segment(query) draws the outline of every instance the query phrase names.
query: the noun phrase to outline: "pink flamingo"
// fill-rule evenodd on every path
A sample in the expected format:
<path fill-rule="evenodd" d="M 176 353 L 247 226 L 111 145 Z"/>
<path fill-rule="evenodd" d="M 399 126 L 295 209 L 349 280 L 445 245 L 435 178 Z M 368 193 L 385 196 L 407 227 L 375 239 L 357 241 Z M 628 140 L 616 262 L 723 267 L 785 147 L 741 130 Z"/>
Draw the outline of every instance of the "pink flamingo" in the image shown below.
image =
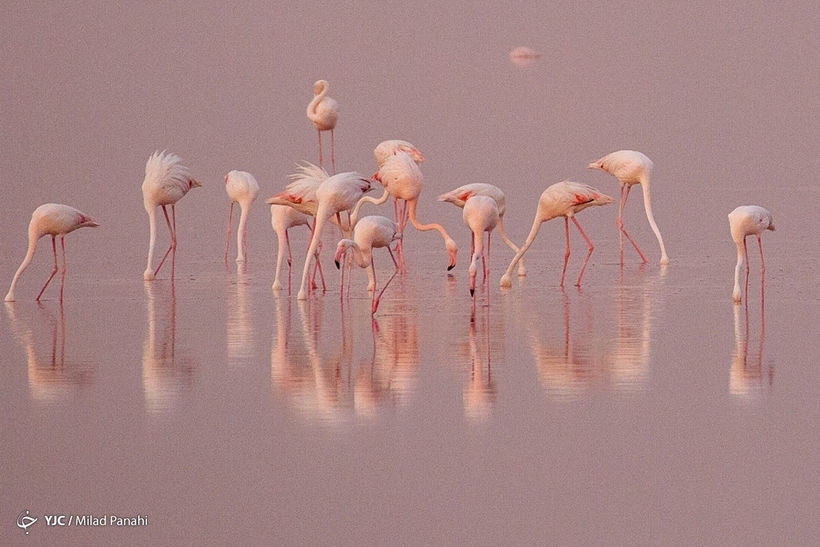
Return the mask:
<path fill-rule="evenodd" d="M 370 180 L 355 172 L 347 172 L 331 176 L 321 183 L 315 192 L 318 205 L 316 210 L 314 227 L 304 265 L 300 290 L 297 296 L 297 300 L 306 300 L 307 276 L 311 261 L 317 250 L 324 225 L 329 219 L 335 215 L 338 223 L 342 225 L 340 212 L 350 211 L 364 194 L 372 189 Z"/>
<path fill-rule="evenodd" d="M 255 178 L 248 172 L 233 170 L 225 176 L 226 189 L 230 202 L 229 216 L 226 240 L 225 262 L 227 265 L 229 250 L 232 219 L 232 214 L 234 203 L 239 203 L 241 212 L 237 235 L 237 255 L 236 262 L 245 262 L 247 258 L 247 248 L 246 225 L 247 217 L 251 204 L 258 198 L 259 186 Z"/>
<path fill-rule="evenodd" d="M 756 235 L 760 252 L 761 264 L 761 285 L 762 285 L 765 272 L 765 266 L 761 238 L 761 233 L 766 230 L 774 231 L 775 227 L 771 213 L 763 207 L 750 205 L 737 207 L 728 216 L 732 238 L 736 245 L 738 257 L 735 269 L 733 296 L 733 302 L 741 302 L 741 290 L 739 281 L 741 268 L 745 259 L 746 267 L 745 287 L 748 293 L 748 284 L 749 272 L 748 255 L 746 243 L 746 237 L 750 235 Z"/>
<path fill-rule="evenodd" d="M 482 260 L 483 276 L 485 283 L 489 273 L 490 238 L 492 230 L 499 224 L 500 214 L 498 204 L 491 196 L 475 195 L 467 199 L 463 207 L 463 220 L 471 231 L 471 245 L 472 255 L 469 268 L 470 288 L 470 295 L 474 296 L 476 283 L 477 261 L 480 256 Z M 487 256 L 485 261 L 483 245 L 483 232 L 488 233 L 487 250 Z"/>
<path fill-rule="evenodd" d="M 323 162 L 321 133 L 324 131 L 330 131 L 331 139 L 331 160 L 334 173 L 336 172 L 335 156 L 334 130 L 338 119 L 339 105 L 337 101 L 327 96 L 329 89 L 329 85 L 327 81 L 323 80 L 318 80 L 314 85 L 314 97 L 310 102 L 307 108 L 307 116 L 314 125 L 317 131 L 319 144 L 319 164 L 321 168 Z"/>
<path fill-rule="evenodd" d="M 457 245 L 439 223 L 420 224 L 416 216 L 417 201 L 422 189 L 423 181 L 423 176 L 417 164 L 409 154 L 401 150 L 397 150 L 393 155 L 388 156 L 374 177 L 378 181 L 383 185 L 386 191 L 379 200 L 364 199 L 359 203 L 354 211 L 354 218 L 358 215 L 358 210 L 366 200 L 377 204 L 385 202 L 388 195 L 393 196 L 398 227 L 400 232 L 404 234 L 407 218 L 418 231 L 428 231 L 435 230 L 439 232 L 444 240 L 449 257 L 448 272 L 456 265 Z M 401 239 L 397 245 L 400 266 L 404 267 Z M 401 206 L 399 200 L 404 202 Z"/>
<path fill-rule="evenodd" d="M 389 246 L 402 237 L 395 222 L 382 216 L 367 216 L 362 218 L 356 223 L 353 234 L 353 239 L 343 239 L 339 241 L 334 258 L 336 266 L 340 269 L 340 261 L 352 247 L 355 262 L 358 266 L 367 270 L 369 281 L 367 291 L 373 291 L 373 299 L 371 309 L 372 315 L 376 312 L 382 295 L 399 270 L 398 264 Z M 394 272 L 384 285 L 378 295 L 375 294 L 376 282 L 372 249 L 386 247 L 395 265 Z"/>
<path fill-rule="evenodd" d="M 320 184 L 329 177 L 328 173 L 322 168 L 308 162 L 301 165 L 297 165 L 296 172 L 289 176 L 290 182 L 283 191 L 268 199 L 266 203 L 271 205 L 271 218 L 272 226 L 277 235 L 279 246 L 277 257 L 277 266 L 274 283 L 273 290 L 282 290 L 282 284 L 277 282 L 284 250 L 282 243 L 284 241 L 287 248 L 289 289 L 290 291 L 290 270 L 292 261 L 289 240 L 287 230 L 291 227 L 303 224 L 308 224 L 312 235 L 315 225 L 315 219 L 312 224 L 308 221 L 315 218 L 318 208 L 318 201 L 316 197 L 316 191 Z M 316 266 L 312 278 L 312 285 L 315 289 L 315 277 L 317 270 L 321 278 L 323 291 L 326 287 L 320 261 L 318 259 L 321 248 L 321 242 L 316 248 Z M 288 213 L 279 206 L 284 206 L 294 212 Z M 342 232 L 348 226 L 342 226 Z M 331 218 L 332 223 L 337 219 Z"/>
<path fill-rule="evenodd" d="M 402 151 L 410 155 L 413 160 L 418 164 L 424 162 L 424 155 L 412 144 L 403 140 L 385 140 L 378 145 L 374 150 L 374 154 L 378 167 L 381 168 L 387 159 L 398 151 Z"/>
<path fill-rule="evenodd" d="M 36 300 L 39 301 L 46 288 L 58 270 L 56 246 L 56 237 L 60 236 L 61 241 L 63 264 L 61 275 L 60 302 L 63 302 L 64 284 L 66 269 L 65 246 L 64 240 L 65 235 L 81 227 L 98 227 L 98 224 L 85 214 L 74 208 L 67 205 L 49 203 L 37 207 L 32 215 L 28 230 L 28 249 L 24 259 L 14 276 L 9 290 L 5 298 L 5 302 L 11 302 L 15 300 L 14 289 L 19 278 L 32 260 L 38 240 L 45 235 L 51 235 L 54 260 L 54 268 L 37 296 Z"/>
<path fill-rule="evenodd" d="M 150 231 L 149 248 L 147 265 L 144 275 L 144 280 L 153 280 L 170 253 L 172 256 L 171 276 L 173 280 L 176 246 L 175 203 L 183 197 L 193 188 L 202 186 L 199 182 L 192 178 L 187 168 L 182 165 L 179 157 L 175 154 L 156 151 L 150 156 L 146 164 L 144 181 L 142 187 L 145 208 L 149 217 Z M 155 210 L 161 205 L 170 234 L 171 239 L 169 247 L 156 269 L 152 269 L 152 258 L 156 237 L 156 227 Z M 166 208 L 169 204 L 171 208 L 171 218 L 170 220 Z"/>
<path fill-rule="evenodd" d="M 587 168 L 601 170 L 615 177 L 620 182 L 620 196 L 618 216 L 616 221 L 619 231 L 620 261 L 623 266 L 623 236 L 625 235 L 639 255 L 644 264 L 648 261 L 635 242 L 624 229 L 622 219 L 623 212 L 631 187 L 636 184 L 641 184 L 643 190 L 644 206 L 649 223 L 660 245 L 661 253 L 660 265 L 665 265 L 669 263 L 663 240 L 652 213 L 649 184 L 653 165 L 652 161 L 643 153 L 631 150 L 621 150 L 609 154 L 598 160 L 589 164 Z"/>
<path fill-rule="evenodd" d="M 499 282 L 502 288 L 509 288 L 511 284 L 510 276 L 517 263 L 525 253 L 534 240 L 542 223 L 558 217 L 563 216 L 565 221 L 566 247 L 560 285 L 563 287 L 568 260 L 570 255 L 569 232 L 570 217 L 588 245 L 588 251 L 575 285 L 579 287 L 586 266 L 594 248 L 593 244 L 583 230 L 575 217 L 577 213 L 590 206 L 601 206 L 613 202 L 612 198 L 585 184 L 571 181 L 563 181 L 550 186 L 540 196 L 534 221 L 530 233 Z"/>
<path fill-rule="evenodd" d="M 497 204 L 499 217 L 497 228 L 499 235 L 504 243 L 517 254 L 519 248 L 506 236 L 503 226 L 503 220 L 505 213 L 505 196 L 502 190 L 496 186 L 484 183 L 469 183 L 449 192 L 438 196 L 438 201 L 448 202 L 453 204 L 462 209 L 466 201 L 473 196 L 487 196 L 493 198 Z M 519 261 L 518 275 L 522 276 L 526 275 L 523 259 Z"/>

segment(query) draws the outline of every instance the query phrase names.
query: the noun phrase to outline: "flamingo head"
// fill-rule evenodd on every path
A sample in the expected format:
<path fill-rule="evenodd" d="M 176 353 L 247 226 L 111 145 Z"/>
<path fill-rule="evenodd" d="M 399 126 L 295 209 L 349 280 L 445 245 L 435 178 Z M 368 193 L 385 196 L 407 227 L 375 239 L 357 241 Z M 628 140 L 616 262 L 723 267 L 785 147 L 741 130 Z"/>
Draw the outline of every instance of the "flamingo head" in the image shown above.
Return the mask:
<path fill-rule="evenodd" d="M 337 268 L 340 269 L 340 264 L 342 257 L 344 257 L 349 247 L 355 243 L 351 240 L 347 239 L 341 239 L 338 244 L 336 251 L 334 255 L 334 262 Z"/>
<path fill-rule="evenodd" d="M 314 95 L 318 95 L 322 93 L 322 91 L 328 87 L 329 85 L 327 81 L 325 80 L 319 80 L 314 83 Z"/>
<path fill-rule="evenodd" d="M 456 258 L 458 249 L 455 241 L 449 238 L 445 242 L 445 246 L 449 256 L 449 264 L 447 270 L 450 271 L 455 267 L 456 263 Z"/>
<path fill-rule="evenodd" d="M 407 153 L 416 164 L 422 163 L 425 159 L 422 153 L 415 147 L 411 146 L 407 143 L 399 146 L 396 150 L 396 152 L 401 151 Z"/>

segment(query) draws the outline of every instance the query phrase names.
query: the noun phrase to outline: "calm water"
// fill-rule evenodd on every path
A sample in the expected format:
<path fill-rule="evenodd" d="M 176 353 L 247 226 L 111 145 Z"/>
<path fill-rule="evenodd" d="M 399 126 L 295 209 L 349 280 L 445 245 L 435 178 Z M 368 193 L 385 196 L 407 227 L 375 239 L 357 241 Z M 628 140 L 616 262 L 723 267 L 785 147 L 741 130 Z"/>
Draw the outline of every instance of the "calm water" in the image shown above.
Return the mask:
<path fill-rule="evenodd" d="M 820 314 L 816 202 L 820 58 L 814 3 L 788 2 L 773 22 L 766 4 L 719 8 L 708 2 L 610 6 L 605 2 L 553 7 L 536 2 L 491 6 L 351 2 L 263 8 L 251 3 L 178 5 L 161 9 L 109 5 L 16 7 L 0 24 L 4 43 L 2 105 L 0 281 L 4 292 L 25 252 L 27 222 L 35 206 L 50 201 L 72 204 L 102 225 L 69 235 L 65 303 L 51 286 L 40 304 L 33 301 L 51 266 L 47 239 L 17 287 L 18 301 L 0 310 L 0 537 L 4 545 L 359 545 L 402 544 L 429 545 L 813 545 L 820 534 L 820 476 L 817 472 L 820 372 L 813 339 Z M 350 299 L 341 300 L 330 256 L 335 234 L 325 234 L 326 293 L 303 302 L 271 292 L 276 245 L 264 199 L 283 187 L 297 160 L 317 161 L 316 136 L 304 112 L 315 79 L 326 78 L 342 108 L 336 136 L 339 169 L 373 173 L 372 147 L 385 138 L 407 138 L 426 154 L 420 219 L 441 222 L 460 245 L 459 264 L 449 277 L 440 236 L 409 231 L 405 240 L 409 271 L 391 285 L 373 319 L 363 271 L 354 270 Z M 651 261 L 643 267 L 629 248 L 620 268 L 614 205 L 577 216 L 596 246 L 581 289 L 557 287 L 564 245 L 561 221 L 546 223 L 526 259 L 529 274 L 505 292 L 497 284 L 512 254 L 494 238 L 490 280 L 470 299 L 467 272 L 469 239 L 458 210 L 434 197 L 466 182 L 492 182 L 507 192 L 507 233 L 522 242 L 543 188 L 566 177 L 581 180 L 617 197 L 616 180 L 584 168 L 588 162 L 619 148 L 641 149 L 656 162 L 652 201 L 672 262 L 663 269 L 636 190 L 626 208 L 626 224 Z M 142 282 L 148 230 L 139 187 L 148 154 L 166 148 L 179 154 L 202 184 L 179 203 L 176 278 Z M 751 249 L 750 297 L 737 307 L 730 302 L 735 254 L 725 215 L 741 203 L 770 208 L 778 231 L 764 234 L 767 271 L 762 295 L 756 244 Z M 231 168 L 251 171 L 264 188 L 249 220 L 250 261 L 245 270 L 222 263 L 227 203 L 221 180 Z M 107 526 L 47 526 L 56 515 L 107 517 Z M 510 64 L 507 52 L 523 43 L 543 55 L 527 68 Z M 307 234 L 294 229 L 294 282 L 298 284 Z M 585 248 L 575 231 L 567 279 L 575 279 Z M 145 526 L 115 527 L 110 516 L 148 519 Z M 25 532 L 15 524 L 27 511 L 39 520 Z M 389 275 L 387 255 L 376 254 L 379 280 Z"/>

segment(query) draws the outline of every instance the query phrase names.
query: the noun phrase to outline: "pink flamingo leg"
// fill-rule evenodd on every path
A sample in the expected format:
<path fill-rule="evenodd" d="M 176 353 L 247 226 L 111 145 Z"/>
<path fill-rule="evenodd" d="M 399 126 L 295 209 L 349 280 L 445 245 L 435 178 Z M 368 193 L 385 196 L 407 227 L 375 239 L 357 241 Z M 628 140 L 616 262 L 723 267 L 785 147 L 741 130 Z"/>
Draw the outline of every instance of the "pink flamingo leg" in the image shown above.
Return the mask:
<path fill-rule="evenodd" d="M 321 131 L 317 129 L 318 140 L 319 148 L 319 167 L 322 167 L 323 159 L 322 148 L 322 144 Z"/>
<path fill-rule="evenodd" d="M 761 281 L 761 308 L 763 305 L 764 296 L 765 278 L 765 264 L 763 255 L 762 244 L 760 234 L 758 234 L 757 237 L 760 254 L 761 260 L 761 269 L 760 273 Z M 747 306 L 748 304 L 748 297 L 747 299 Z M 762 339 L 761 341 L 761 347 L 762 345 Z M 761 354 L 762 356 L 762 349 Z"/>
<path fill-rule="evenodd" d="M 565 273 L 567 268 L 568 260 L 570 256 L 570 246 L 569 225 L 568 227 L 569 218 L 564 216 L 565 224 L 565 240 L 566 240 L 563 266 L 559 286 L 563 287 L 564 285 Z"/>
<path fill-rule="evenodd" d="M 38 295 L 36 300 L 39 301 L 46 288 L 58 270 L 58 266 L 56 250 L 56 236 L 52 235 L 52 242 L 53 252 L 54 266 L 52 271 Z"/>
<path fill-rule="evenodd" d="M 334 128 L 330 130 L 331 140 L 331 159 L 333 172 L 334 176 L 336 174 L 335 153 Z"/>
<path fill-rule="evenodd" d="M 288 295 L 292 294 L 291 293 L 291 289 L 292 275 L 291 276 L 292 268 L 292 261 L 291 246 L 290 246 L 288 230 L 286 228 L 285 233 L 285 241 L 287 249 L 287 254 L 288 276 Z"/>
<path fill-rule="evenodd" d="M 743 241 L 744 247 L 744 251 L 745 273 L 744 294 L 748 305 L 748 296 L 749 278 L 750 268 L 749 263 L 746 239 L 745 235 Z"/>
<path fill-rule="evenodd" d="M 234 202 L 230 202 L 229 215 L 227 229 L 226 243 L 226 247 L 224 259 L 226 267 L 228 264 L 228 258 L 230 243 L 231 229 L 232 217 L 232 213 Z"/>
<path fill-rule="evenodd" d="M 387 246 L 387 249 L 394 263 L 395 268 L 393 273 L 387 281 L 379 293 L 374 300 L 372 306 L 371 313 L 375 314 L 379 305 L 381 298 L 387 287 L 399 271 L 399 265 L 392 251 Z M 371 267 L 373 267 L 372 256 L 371 257 Z M 375 274 L 375 268 L 374 270 L 374 276 Z"/>
<path fill-rule="evenodd" d="M 585 240 L 588 246 L 588 252 L 582 266 L 577 280 L 575 285 L 580 288 L 581 280 L 588 262 L 594 249 L 594 247 L 591 241 L 585 233 L 576 218 L 573 215 L 572 219 L 574 223 Z"/>
<path fill-rule="evenodd" d="M 628 240 L 633 246 L 644 264 L 648 262 L 645 256 L 623 226 L 622 218 L 624 206 L 625 206 L 632 185 L 626 185 L 621 187 L 621 199 L 619 205 L 618 217 L 616 223 L 619 229 L 619 240 L 620 256 L 621 266 L 624 262 L 623 257 L 623 236 L 626 236 Z"/>
<path fill-rule="evenodd" d="M 65 252 L 65 245 L 64 241 L 65 235 L 61 235 L 61 245 L 63 265 L 61 273 L 60 299 L 60 303 L 63 303 L 64 284 L 67 266 Z"/>
<path fill-rule="evenodd" d="M 162 259 L 159 263 L 154 272 L 155 277 L 159 271 L 164 263 L 166 259 L 175 247 L 175 234 L 170 220 L 167 213 L 166 207 L 164 204 L 162 207 L 163 212 L 171 237 L 171 241 L 168 249 Z M 172 273 L 173 271 L 173 258 L 172 260 Z M 172 207 L 172 213 L 173 211 L 173 205 Z M 173 279 L 173 273 L 172 276 Z"/>

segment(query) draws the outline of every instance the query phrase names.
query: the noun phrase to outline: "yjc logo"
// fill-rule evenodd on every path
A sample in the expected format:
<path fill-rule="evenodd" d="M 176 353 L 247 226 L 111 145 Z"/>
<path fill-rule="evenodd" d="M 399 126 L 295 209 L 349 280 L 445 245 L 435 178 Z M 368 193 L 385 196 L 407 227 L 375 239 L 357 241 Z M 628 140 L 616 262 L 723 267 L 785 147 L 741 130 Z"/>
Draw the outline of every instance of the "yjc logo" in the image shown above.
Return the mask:
<path fill-rule="evenodd" d="M 25 531 L 27 535 L 29 532 L 28 528 L 35 523 L 38 519 L 34 517 L 30 516 L 30 512 L 28 510 L 24 510 L 18 517 L 17 522 L 17 526 Z"/>

